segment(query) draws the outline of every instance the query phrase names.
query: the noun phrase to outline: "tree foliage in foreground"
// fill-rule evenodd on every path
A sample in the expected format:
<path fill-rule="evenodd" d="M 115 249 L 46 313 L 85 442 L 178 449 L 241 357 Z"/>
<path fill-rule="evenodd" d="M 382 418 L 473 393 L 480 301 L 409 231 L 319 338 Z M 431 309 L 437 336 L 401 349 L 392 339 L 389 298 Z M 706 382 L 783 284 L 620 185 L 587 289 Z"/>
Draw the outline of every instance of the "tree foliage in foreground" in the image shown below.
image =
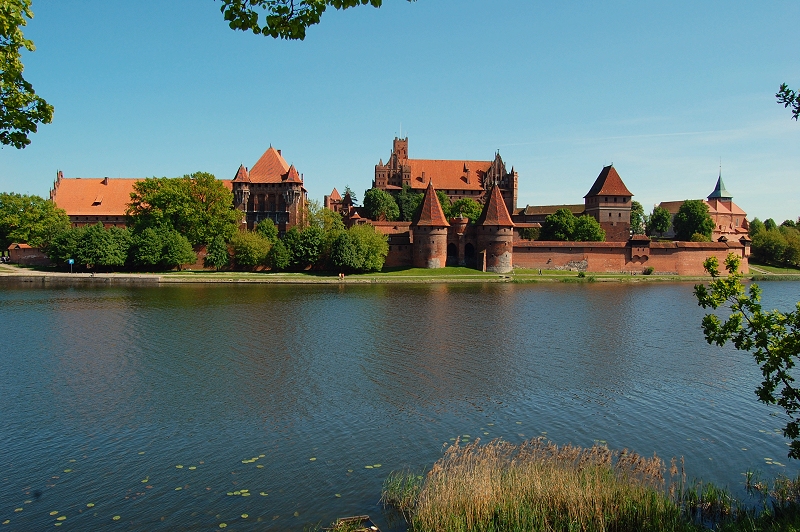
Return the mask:
<path fill-rule="evenodd" d="M 22 29 L 33 16 L 30 8 L 31 0 L 0 0 L 0 144 L 7 145 L 20 149 L 30 144 L 28 135 L 37 131 L 37 124 L 42 123 L 47 124 L 52 121 L 53 107 L 36 94 L 32 86 L 23 76 L 24 67 L 21 61 L 21 48 L 33 52 L 35 47 L 32 41 L 24 37 Z"/>
<path fill-rule="evenodd" d="M 767 404 L 778 404 L 789 418 L 783 430 L 783 435 L 791 440 L 788 456 L 795 459 L 800 458 L 800 394 L 793 375 L 800 355 L 800 303 L 797 303 L 795 311 L 784 314 L 776 310 L 764 312 L 760 304 L 761 290 L 754 282 L 746 292 L 739 272 L 740 258 L 730 253 L 724 263 L 729 275 L 724 278 L 720 276 L 718 259 L 711 257 L 705 261 L 704 266 L 713 279 L 709 286 L 695 285 L 695 294 L 701 307 L 716 310 L 722 307 L 731 313 L 722 319 L 714 313 L 705 315 L 702 321 L 703 330 L 708 343 L 722 346 L 730 340 L 736 349 L 751 352 L 762 373 L 763 381 L 755 390 L 758 400 Z"/>
<path fill-rule="evenodd" d="M 382 5 L 382 0 L 222 0 L 223 4 L 221 10 L 231 29 L 245 31 L 251 31 L 255 34 L 261 34 L 275 38 L 294 40 L 304 40 L 308 27 L 319 23 L 322 16 L 329 6 L 341 10 L 362 5 L 370 5 L 377 8 Z M 260 21 L 261 13 L 258 9 L 265 12 L 264 22 Z"/>
<path fill-rule="evenodd" d="M 70 227 L 69 219 L 64 210 L 56 208 L 52 201 L 33 195 L 23 195 L 15 193 L 0 193 L 0 250 L 6 250 L 11 243 L 25 243 L 45 250 L 56 235 Z"/>
<path fill-rule="evenodd" d="M 398 219 L 400 215 L 400 209 L 394 197 L 386 191 L 376 188 L 371 188 L 365 192 L 363 204 L 370 219 L 375 220 L 379 220 L 394 221 Z"/>
<path fill-rule="evenodd" d="M 658 233 L 660 237 L 665 232 L 669 230 L 671 223 L 671 215 L 668 210 L 659 206 L 654 206 L 653 210 L 646 222 L 646 233 L 648 236 L 652 236 L 656 233 Z"/>
<path fill-rule="evenodd" d="M 786 83 L 783 83 L 780 88 L 776 96 L 779 104 L 783 104 L 785 108 L 790 108 L 792 112 L 792 117 L 797 121 L 800 116 L 800 95 L 795 91 L 790 89 Z"/>
<path fill-rule="evenodd" d="M 631 205 L 630 224 L 632 234 L 639 235 L 645 234 L 645 213 L 642 204 L 634 200 Z"/>

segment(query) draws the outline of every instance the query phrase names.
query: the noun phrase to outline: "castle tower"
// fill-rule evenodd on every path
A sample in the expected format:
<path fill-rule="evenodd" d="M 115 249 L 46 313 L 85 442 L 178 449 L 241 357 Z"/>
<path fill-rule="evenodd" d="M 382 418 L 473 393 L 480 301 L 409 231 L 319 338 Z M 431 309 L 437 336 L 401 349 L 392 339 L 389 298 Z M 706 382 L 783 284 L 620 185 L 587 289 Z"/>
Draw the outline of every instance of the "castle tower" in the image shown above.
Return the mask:
<path fill-rule="evenodd" d="M 233 187 L 234 193 L 234 207 L 239 210 L 246 211 L 250 195 L 249 184 L 250 186 L 250 180 L 249 173 L 246 167 L 242 164 L 239 168 L 232 182 L 238 185 Z"/>
<path fill-rule="evenodd" d="M 605 233 L 607 241 L 627 241 L 630 237 L 630 217 L 633 194 L 627 188 L 612 164 L 603 168 L 590 190 L 584 197 L 586 214 L 593 216 L 600 224 Z"/>
<path fill-rule="evenodd" d="M 513 230 L 514 224 L 511 219 L 499 186 L 493 186 L 489 194 L 489 198 L 476 225 L 477 233 L 477 242 L 479 251 L 478 266 L 480 270 L 498 273 L 507 273 L 513 270 Z"/>
<path fill-rule="evenodd" d="M 411 229 L 413 235 L 412 254 L 412 263 L 414 267 L 427 268 L 440 268 L 446 266 L 447 254 L 447 235 L 449 224 L 445 217 L 432 182 L 429 182 L 418 217 L 412 222 Z"/>
<path fill-rule="evenodd" d="M 714 190 L 707 198 L 709 201 L 715 199 L 720 200 L 721 202 L 730 204 L 732 201 L 732 195 L 727 191 L 723 182 L 721 178 L 721 170 Z"/>

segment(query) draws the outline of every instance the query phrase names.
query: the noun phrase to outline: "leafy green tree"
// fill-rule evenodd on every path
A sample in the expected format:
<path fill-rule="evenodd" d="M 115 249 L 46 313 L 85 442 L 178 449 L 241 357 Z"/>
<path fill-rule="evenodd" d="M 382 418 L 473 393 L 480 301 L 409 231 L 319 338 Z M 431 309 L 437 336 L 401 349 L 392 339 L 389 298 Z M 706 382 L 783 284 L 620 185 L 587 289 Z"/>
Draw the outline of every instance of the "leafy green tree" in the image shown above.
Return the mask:
<path fill-rule="evenodd" d="M 783 255 L 783 261 L 786 266 L 795 267 L 800 267 L 800 231 L 793 227 L 781 226 L 779 230 L 784 237 L 787 245 Z"/>
<path fill-rule="evenodd" d="M 759 262 L 768 264 L 781 265 L 783 261 L 783 257 L 787 247 L 787 243 L 783 234 L 776 228 L 772 228 L 774 229 L 761 231 L 753 236 L 751 246 L 751 251 L 753 258 Z"/>
<path fill-rule="evenodd" d="M 781 227 L 785 227 L 796 228 L 797 226 L 796 222 L 795 221 L 790 219 L 786 219 L 781 223 Z"/>
<path fill-rule="evenodd" d="M 769 218 L 764 221 L 764 226 L 766 230 L 773 230 L 777 228 L 777 224 L 776 223 L 772 218 Z"/>
<path fill-rule="evenodd" d="M 223 4 L 221 10 L 231 29 L 245 31 L 251 31 L 255 34 L 261 34 L 275 38 L 295 40 L 301 40 L 305 38 L 307 28 L 320 22 L 321 16 L 329 6 L 340 10 L 367 4 L 377 8 L 381 6 L 383 0 L 222 0 Z M 260 12 L 258 8 L 266 14 L 263 24 L 260 20 Z"/>
<path fill-rule="evenodd" d="M 656 232 L 660 237 L 665 232 L 669 230 L 672 221 L 671 219 L 671 215 L 667 209 L 655 205 L 653 210 L 647 221 L 646 230 L 646 234 L 649 236 L 653 236 Z"/>
<path fill-rule="evenodd" d="M 363 204 L 370 219 L 375 220 L 395 221 L 399 218 L 400 212 L 398 205 L 393 196 L 386 191 L 376 188 L 371 188 L 365 192 Z"/>
<path fill-rule="evenodd" d="M 449 197 L 445 192 L 441 190 L 437 190 L 436 194 L 444 215 L 446 219 L 451 218 L 451 211 L 452 203 Z"/>
<path fill-rule="evenodd" d="M 284 235 L 281 239 L 290 257 L 290 262 L 288 268 L 295 269 L 299 267 L 299 261 L 301 253 L 301 238 L 299 229 L 296 227 L 291 227 Z"/>
<path fill-rule="evenodd" d="M 267 256 L 271 248 L 270 243 L 265 237 L 256 232 L 246 231 L 238 231 L 230 241 L 233 252 L 233 259 L 236 266 L 242 268 L 251 268 L 257 266 L 267 264 Z"/>
<path fill-rule="evenodd" d="M 181 178 L 153 178 L 135 182 L 127 212 L 130 225 L 136 233 L 147 227 L 168 226 L 185 235 L 192 245 L 209 244 L 218 234 L 227 240 L 232 238 L 237 231 L 241 217 L 241 212 L 233 208 L 233 197 L 231 192 L 210 173 L 198 172 Z"/>
<path fill-rule="evenodd" d="M 584 215 L 576 218 L 573 231 L 570 240 L 581 242 L 596 241 L 605 241 L 605 232 L 601 227 L 598 221 L 593 217 L 589 215 Z"/>
<path fill-rule="evenodd" d="M 540 235 L 540 228 L 536 227 L 526 227 L 521 229 L 520 230 L 520 237 L 524 239 L 535 240 L 539 239 Z"/>
<path fill-rule="evenodd" d="M 388 254 L 388 247 L 387 238 L 378 232 L 370 225 L 356 225 L 347 230 L 338 234 L 331 245 L 331 263 L 337 269 L 349 272 L 360 272 L 379 271 L 383 266 L 385 259 Z"/>
<path fill-rule="evenodd" d="M 180 271 L 182 265 L 187 264 L 191 264 L 197 261 L 197 256 L 194 252 L 191 244 L 186 237 L 175 230 L 168 230 L 165 235 L 162 262 L 163 265 L 169 268 L 173 268 L 177 267 Z"/>
<path fill-rule="evenodd" d="M 127 260 L 131 241 L 130 232 L 125 228 L 111 227 L 107 229 L 100 223 L 95 225 L 87 226 L 80 236 L 75 252 L 77 256 L 75 258 L 77 263 L 86 265 L 91 268 L 111 268 L 124 266 Z"/>
<path fill-rule="evenodd" d="M 31 143 L 27 135 L 37 132 L 39 123 L 48 124 L 52 121 L 53 107 L 36 94 L 32 86 L 23 76 L 24 67 L 21 61 L 21 48 L 33 52 L 35 47 L 32 41 L 24 37 L 22 29 L 33 16 L 30 6 L 32 0 L 1 0 L 0 5 L 0 144 L 13 146 L 18 149 L 24 148 Z"/>
<path fill-rule="evenodd" d="M 712 239 L 703 234 L 697 233 L 693 233 L 690 238 L 691 243 L 692 242 L 710 242 Z"/>
<path fill-rule="evenodd" d="M 775 94 L 779 104 L 783 104 L 785 108 L 791 108 L 793 118 L 797 121 L 800 114 L 800 96 L 795 90 L 790 90 L 787 84 L 783 83 L 780 87 L 779 92 Z"/>
<path fill-rule="evenodd" d="M 326 238 L 325 232 L 322 228 L 315 226 L 309 226 L 300 232 L 294 258 L 297 267 L 301 269 L 316 265 L 320 259 L 325 248 Z"/>
<path fill-rule="evenodd" d="M 567 241 L 571 239 L 575 229 L 576 218 L 569 209 L 562 208 L 545 218 L 540 231 L 540 239 L 546 241 Z"/>
<path fill-rule="evenodd" d="M 749 224 L 748 234 L 751 239 L 758 233 L 762 231 L 766 230 L 764 223 L 759 220 L 758 218 L 754 218 Z"/>
<path fill-rule="evenodd" d="M 213 267 L 218 271 L 222 268 L 228 266 L 230 262 L 230 256 L 227 245 L 224 239 L 221 235 L 217 235 L 207 247 L 207 253 L 204 259 L 204 265 L 207 267 Z"/>
<path fill-rule="evenodd" d="M 345 231 L 338 234 L 332 242 L 331 251 L 331 264 L 336 268 L 343 271 L 357 271 L 361 269 L 363 262 L 356 245 L 349 231 Z"/>
<path fill-rule="evenodd" d="M 86 230 L 86 226 L 80 227 L 69 227 L 54 236 L 47 249 L 47 254 L 51 261 L 57 264 L 66 264 L 69 259 L 74 259 L 79 266 L 81 263 L 78 259 L 78 247 L 83 235 Z"/>
<path fill-rule="evenodd" d="M 407 185 L 403 185 L 402 190 L 398 193 L 396 198 L 400 211 L 400 215 L 399 219 L 403 221 L 412 221 L 415 215 L 418 211 L 424 198 L 424 194 L 420 193 L 415 193 L 411 187 Z"/>
<path fill-rule="evenodd" d="M 259 222 L 256 227 L 256 231 L 262 236 L 272 243 L 276 242 L 278 239 L 279 232 L 277 227 L 271 219 L 267 218 Z"/>
<path fill-rule="evenodd" d="M 137 233 L 133 233 L 132 244 L 130 251 L 131 262 L 136 265 L 151 268 L 157 266 L 162 262 L 164 243 L 163 232 L 163 228 L 148 227 Z"/>
<path fill-rule="evenodd" d="M 274 271 L 281 271 L 287 269 L 290 265 L 292 261 L 292 256 L 282 240 L 275 242 L 267 255 L 267 263 Z"/>
<path fill-rule="evenodd" d="M 476 223 L 482 213 L 482 207 L 480 203 L 471 198 L 462 198 L 454 201 L 450 208 L 450 216 L 453 217 L 460 215 L 468 218 L 470 223 Z"/>
<path fill-rule="evenodd" d="M 358 202 L 358 198 L 354 191 L 348 186 L 350 185 L 346 185 L 344 191 L 343 198 L 348 195 L 349 195 L 353 205 L 355 206 Z"/>
<path fill-rule="evenodd" d="M 70 221 L 64 210 L 56 208 L 52 201 L 44 199 L 38 196 L 22 195 L 15 193 L 0 193 L 0 250 L 6 250 L 11 243 L 20 242 L 45 250 L 54 237 L 70 227 Z"/>
<path fill-rule="evenodd" d="M 768 404 L 776 404 L 782 408 L 788 419 L 783 429 L 783 435 L 790 440 L 788 457 L 800 459 L 800 391 L 795 382 L 795 367 L 800 357 L 800 302 L 794 311 L 784 314 L 776 310 L 764 312 L 760 303 L 761 289 L 753 282 L 746 292 L 739 271 L 739 258 L 730 253 L 725 263 L 728 274 L 726 278 L 721 278 L 717 259 L 712 257 L 705 261 L 704 266 L 713 279 L 709 286 L 695 285 L 695 294 L 701 307 L 705 309 L 725 309 L 724 319 L 712 313 L 704 316 L 702 324 L 705 337 L 709 344 L 722 346 L 730 340 L 736 349 L 751 352 L 762 373 L 763 380 L 755 391 L 759 401 Z"/>
<path fill-rule="evenodd" d="M 634 200 L 631 205 L 630 223 L 632 234 L 641 235 L 645 233 L 645 213 L 642 204 Z"/>
<path fill-rule="evenodd" d="M 698 233 L 705 236 L 710 239 L 714 229 L 714 224 L 713 220 L 709 214 L 708 206 L 703 200 L 686 200 L 679 209 L 673 220 L 673 226 L 675 230 L 675 239 L 679 241 L 689 241 L 694 233 Z"/>

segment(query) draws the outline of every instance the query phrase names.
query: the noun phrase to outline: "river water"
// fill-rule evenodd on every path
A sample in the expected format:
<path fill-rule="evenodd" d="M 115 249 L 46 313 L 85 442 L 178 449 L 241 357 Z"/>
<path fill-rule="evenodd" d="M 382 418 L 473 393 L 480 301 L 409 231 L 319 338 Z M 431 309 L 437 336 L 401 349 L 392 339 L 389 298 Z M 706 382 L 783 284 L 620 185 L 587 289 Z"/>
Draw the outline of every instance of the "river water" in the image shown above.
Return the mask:
<path fill-rule="evenodd" d="M 299 530 L 349 515 L 368 514 L 386 531 L 404 528 L 378 501 L 382 481 L 391 470 L 429 467 L 454 438 L 516 441 L 542 435 L 559 444 L 591 445 L 596 442 L 665 458 L 684 456 L 689 474 L 741 491 L 744 470 L 757 468 L 766 476 L 798 474 L 798 466 L 788 460 L 780 410 L 758 403 L 753 391 L 761 375 L 749 354 L 705 344 L 700 327 L 701 314 L 688 283 L 591 284 L 381 285 L 358 286 L 192 285 L 158 287 L 40 288 L 0 285 L 0 395 L 0 522 L 8 521 L 2 530 L 162 530 L 258 530 Z M 791 310 L 800 296 L 800 282 L 763 282 L 765 307 Z"/>

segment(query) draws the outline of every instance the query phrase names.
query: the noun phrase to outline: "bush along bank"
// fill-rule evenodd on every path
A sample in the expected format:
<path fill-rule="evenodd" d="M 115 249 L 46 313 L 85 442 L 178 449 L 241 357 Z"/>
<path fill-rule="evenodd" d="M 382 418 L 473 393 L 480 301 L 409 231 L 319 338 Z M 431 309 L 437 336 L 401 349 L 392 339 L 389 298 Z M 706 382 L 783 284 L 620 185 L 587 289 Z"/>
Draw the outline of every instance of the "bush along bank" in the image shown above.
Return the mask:
<path fill-rule="evenodd" d="M 498 440 L 482 445 L 479 440 L 465 445 L 452 444 L 425 475 L 405 471 L 391 473 L 384 483 L 381 500 L 384 504 L 401 512 L 413 532 L 579 531 L 583 532 L 686 531 L 708 530 L 745 531 L 800 530 L 800 479 L 780 478 L 770 485 L 749 474 L 747 487 L 750 493 L 757 496 L 758 502 L 748 506 L 734 499 L 727 490 L 699 482 L 687 483 L 682 461 L 673 460 L 669 469 L 659 457 L 647 458 L 626 450 L 616 452 L 598 444 L 588 449 L 570 445 L 559 446 L 538 437 L 518 445 Z"/>

